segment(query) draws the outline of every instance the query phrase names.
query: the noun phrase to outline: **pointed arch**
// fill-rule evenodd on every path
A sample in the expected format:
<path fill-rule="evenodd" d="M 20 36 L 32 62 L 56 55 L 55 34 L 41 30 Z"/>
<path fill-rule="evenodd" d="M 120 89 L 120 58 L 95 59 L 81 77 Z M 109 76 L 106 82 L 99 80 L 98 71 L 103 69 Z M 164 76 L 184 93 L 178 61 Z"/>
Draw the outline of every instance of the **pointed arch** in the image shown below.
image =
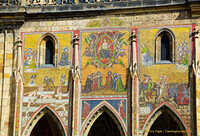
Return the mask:
<path fill-rule="evenodd" d="M 159 30 L 155 35 L 153 39 L 153 62 L 156 63 L 167 63 L 172 62 L 170 63 L 175 63 L 175 48 L 176 38 L 174 32 L 168 28 L 163 28 Z M 166 52 L 168 52 L 169 58 L 166 59 L 162 59 L 163 54 L 162 50 L 163 44 L 162 46 L 163 41 L 162 43 L 163 38 L 165 39 L 164 41 L 165 44 L 164 45 L 168 48 L 164 49 L 169 51 Z M 167 41 L 169 42 L 165 43 Z M 163 57 L 165 58 L 167 56 Z M 167 44 L 167 46 L 165 45 Z"/>
<path fill-rule="evenodd" d="M 123 136 L 127 136 L 127 132 L 126 127 L 123 120 L 120 116 L 119 114 L 108 102 L 104 101 L 102 102 L 95 107 L 86 118 L 83 123 L 81 130 L 81 136 L 87 136 L 92 126 L 99 117 L 105 112 L 112 118 L 118 127 L 119 130 L 121 135 Z"/>
<path fill-rule="evenodd" d="M 49 105 L 47 104 L 43 105 L 33 114 L 33 115 L 27 123 L 22 133 L 22 136 L 30 136 L 31 133 L 34 128 L 41 118 L 45 116 L 46 115 L 50 116 L 56 124 L 58 127 L 62 135 L 63 136 L 67 136 L 67 130 L 64 124 L 64 123 L 57 112 Z"/>
<path fill-rule="evenodd" d="M 186 136 L 191 136 L 190 131 L 184 120 L 181 116 L 176 109 L 174 109 L 171 105 L 166 102 L 162 102 L 164 103 L 159 104 L 148 116 L 145 120 L 143 125 L 142 128 L 144 136 L 147 136 L 149 131 L 150 131 L 150 129 L 153 124 L 156 120 L 162 113 L 166 112 L 175 120 L 177 120 L 177 118 L 179 122 L 176 123 L 179 125 L 180 129 L 181 128 L 187 131 L 187 132 Z"/>
<path fill-rule="evenodd" d="M 50 58 L 54 59 L 49 61 L 52 62 L 52 66 L 57 66 L 59 57 L 58 54 L 59 56 L 59 50 L 58 52 L 59 46 L 59 41 L 56 35 L 52 33 L 48 33 L 50 32 L 42 34 L 42 37 L 41 35 L 38 41 L 37 48 L 37 66 L 40 67 L 47 67 L 45 66 L 49 67 L 51 65 L 46 64 L 46 50 L 48 49 L 47 47 L 51 42 L 50 46 L 53 46 L 49 48 L 52 48 L 52 57 Z"/>

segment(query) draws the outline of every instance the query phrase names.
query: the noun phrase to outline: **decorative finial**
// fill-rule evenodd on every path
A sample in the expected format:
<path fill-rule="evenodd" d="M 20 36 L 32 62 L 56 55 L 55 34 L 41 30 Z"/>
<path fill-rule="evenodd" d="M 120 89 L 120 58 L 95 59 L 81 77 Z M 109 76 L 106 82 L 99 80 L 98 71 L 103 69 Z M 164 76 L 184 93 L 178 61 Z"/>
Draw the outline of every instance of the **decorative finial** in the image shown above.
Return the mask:
<path fill-rule="evenodd" d="M 195 26 L 193 33 L 194 34 L 194 38 L 198 38 L 199 36 L 198 37 L 199 31 L 199 30 L 198 26 Z"/>
<path fill-rule="evenodd" d="M 74 43 L 75 45 L 79 45 L 78 44 L 79 39 L 78 34 L 75 34 L 74 39 L 73 37 Z"/>
<path fill-rule="evenodd" d="M 194 75 L 195 74 L 197 78 L 200 78 L 200 60 L 197 60 L 196 66 L 194 61 L 192 65 L 194 71 Z"/>
<path fill-rule="evenodd" d="M 22 41 L 20 37 L 18 37 L 16 43 L 17 48 L 18 47 L 22 47 Z"/>
<path fill-rule="evenodd" d="M 135 42 L 136 42 L 137 34 L 136 36 L 136 31 L 133 31 L 132 34 L 132 41 Z"/>

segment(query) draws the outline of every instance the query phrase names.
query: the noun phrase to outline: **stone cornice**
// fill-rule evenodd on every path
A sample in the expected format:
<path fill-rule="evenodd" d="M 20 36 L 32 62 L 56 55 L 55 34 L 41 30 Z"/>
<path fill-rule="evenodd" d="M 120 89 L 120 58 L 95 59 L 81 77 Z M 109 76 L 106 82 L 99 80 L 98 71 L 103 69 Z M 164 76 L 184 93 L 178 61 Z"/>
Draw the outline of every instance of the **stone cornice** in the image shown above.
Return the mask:
<path fill-rule="evenodd" d="M 15 12 L 11 13 L 11 11 L 7 13 L 6 12 L 2 13 L 0 13 L 0 29 L 16 29 L 20 27 L 25 21 L 25 13 L 23 12 Z"/>
<path fill-rule="evenodd" d="M 73 12 L 90 12 L 97 11 L 95 12 L 104 11 L 123 10 L 132 10 L 134 9 L 139 11 L 142 9 L 146 9 L 146 8 L 155 10 L 159 9 L 163 7 L 167 7 L 169 6 L 173 8 L 181 5 L 185 5 L 186 4 L 185 0 L 161 0 L 157 1 L 157 0 L 152 1 L 137 0 L 133 1 L 114 1 L 102 2 L 88 3 L 68 4 L 34 4 L 22 6 L 20 5 L 0 5 L 0 14 L 3 13 L 21 13 L 23 12 L 28 14 L 49 13 L 55 13 L 64 12 L 68 13 Z M 171 8 L 167 8 L 167 10 L 171 10 Z M 164 10 L 164 9 L 165 8 L 161 9 Z"/>
<path fill-rule="evenodd" d="M 200 17 L 200 1 L 196 2 L 189 3 L 192 15 L 192 17 Z"/>
<path fill-rule="evenodd" d="M 31 5 L 27 6 L 15 5 L 0 5 L 0 29 L 4 28 L 8 28 L 13 25 L 15 25 L 15 27 L 19 27 L 26 21 L 24 20 L 37 19 L 45 19 L 73 17 L 88 17 L 106 15 L 121 15 L 136 14 L 152 12 L 165 12 L 181 10 L 191 10 L 192 12 L 192 16 L 195 17 L 200 16 L 200 2 L 190 2 L 183 0 L 170 0 L 166 2 L 163 0 L 162 2 L 154 1 L 147 3 L 137 0 L 135 1 L 119 1 L 111 2 L 113 1 L 107 2 L 85 3 L 74 4 L 52 5 Z"/>

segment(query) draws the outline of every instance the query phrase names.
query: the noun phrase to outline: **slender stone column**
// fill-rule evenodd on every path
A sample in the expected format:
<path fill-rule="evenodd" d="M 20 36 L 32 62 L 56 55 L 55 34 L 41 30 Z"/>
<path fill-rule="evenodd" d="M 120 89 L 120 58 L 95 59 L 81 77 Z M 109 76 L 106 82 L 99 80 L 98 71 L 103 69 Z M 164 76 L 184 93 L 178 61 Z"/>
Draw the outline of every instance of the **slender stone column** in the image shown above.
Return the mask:
<path fill-rule="evenodd" d="M 137 61 L 137 53 L 136 48 L 137 50 L 136 45 L 136 40 L 137 36 L 135 31 L 133 31 L 132 36 L 132 54 L 133 58 L 132 61 L 132 65 L 133 67 L 135 63 L 136 65 Z"/>
<path fill-rule="evenodd" d="M 80 119 L 79 115 L 80 111 L 80 97 L 81 81 L 80 75 L 79 62 L 79 39 L 78 34 L 75 34 L 73 41 L 74 39 L 74 61 L 73 74 L 72 72 L 73 76 L 73 95 L 72 93 L 73 97 L 73 111 L 72 128 L 72 136 L 79 136 L 80 124 Z"/>
<path fill-rule="evenodd" d="M 138 96 L 139 92 L 138 93 L 139 89 L 139 78 L 137 68 L 137 50 L 136 37 L 137 39 L 136 31 L 133 31 L 132 34 L 132 65 L 131 63 L 132 70 L 131 68 L 132 74 L 132 99 L 131 97 L 132 104 L 131 109 L 132 107 L 132 134 L 133 136 L 137 136 L 138 134 L 138 125 L 139 121 L 138 106 L 139 103 L 138 102 L 139 98 L 138 100 L 139 94 Z"/>
<path fill-rule="evenodd" d="M 21 125 L 22 109 L 22 104 L 23 88 L 24 83 L 23 78 L 23 73 L 22 68 L 23 64 L 22 59 L 22 42 L 20 38 L 18 38 L 15 44 L 15 45 L 17 49 L 14 60 L 15 65 L 14 72 L 16 86 L 15 90 L 16 88 L 15 99 L 15 108 L 14 131 L 13 136 L 21 135 Z"/>
<path fill-rule="evenodd" d="M 0 48 L 1 46 L 0 51 L 1 51 L 0 54 L 0 121 L 2 121 L 1 116 L 2 116 L 2 112 L 3 98 L 3 89 L 4 77 L 3 79 L 4 75 L 4 60 L 5 54 L 4 56 L 5 50 L 5 36 L 6 32 L 7 31 L 4 30 L 0 31 Z M 1 134 L 1 125 L 2 125 L 0 122 L 0 136 Z"/>
<path fill-rule="evenodd" d="M 79 49 L 78 51 L 79 45 L 79 39 L 78 34 L 75 34 L 74 39 L 74 48 L 75 46 L 74 51 L 75 49 L 74 54 L 74 65 L 75 67 L 79 66 Z"/>
<path fill-rule="evenodd" d="M 0 116 L 1 122 L 1 136 L 5 136 L 10 135 L 8 134 L 13 131 L 9 130 L 10 125 L 10 117 L 11 111 L 10 106 L 11 98 L 12 92 L 11 94 L 12 86 L 12 77 L 13 71 L 12 67 L 13 59 L 13 55 L 14 39 L 14 35 L 13 30 L 9 29 L 10 30 L 5 30 L 4 36 L 4 40 L 3 55 L 3 59 L 2 80 L 2 84 L 1 100 L 1 118 Z"/>
<path fill-rule="evenodd" d="M 22 54 L 22 42 L 19 36 L 16 42 L 17 50 L 17 68 L 18 72 L 22 72 L 21 69 L 22 71 L 22 63 L 23 65 L 22 60 L 22 56 L 21 58 Z M 19 74 L 20 74 L 21 73 L 19 73 Z"/>
<path fill-rule="evenodd" d="M 197 125 L 197 135 L 199 136 L 200 134 L 200 47 L 199 32 L 199 28 L 196 26 L 194 29 L 194 33 L 193 31 L 195 42 L 195 57 L 196 59 L 194 63 L 195 63 L 193 67 L 195 72 L 196 78 L 196 107 L 197 123 L 196 121 Z"/>

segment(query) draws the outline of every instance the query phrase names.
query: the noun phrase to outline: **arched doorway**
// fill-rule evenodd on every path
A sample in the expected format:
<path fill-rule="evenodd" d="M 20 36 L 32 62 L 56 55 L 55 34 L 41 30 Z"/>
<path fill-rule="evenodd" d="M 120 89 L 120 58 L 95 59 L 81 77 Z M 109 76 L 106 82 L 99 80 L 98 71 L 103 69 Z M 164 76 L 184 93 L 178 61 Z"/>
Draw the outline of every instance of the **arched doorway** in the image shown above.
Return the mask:
<path fill-rule="evenodd" d="M 60 130 L 58 125 L 54 119 L 48 114 L 45 114 L 37 123 L 34 127 L 30 135 L 31 136 L 62 136 L 62 132 Z"/>
<path fill-rule="evenodd" d="M 118 127 L 112 118 L 105 112 L 104 113 L 103 112 L 95 122 L 91 128 L 89 132 L 88 136 L 121 136 Z"/>
<path fill-rule="evenodd" d="M 162 136 L 187 136 L 187 132 L 188 133 L 185 128 L 181 121 L 174 112 L 171 111 L 167 106 L 163 106 L 160 110 L 155 113 L 155 118 L 151 120 L 151 123 L 149 124 L 152 124 L 149 131 L 148 132 L 148 136 L 153 136 L 157 135 Z"/>
<path fill-rule="evenodd" d="M 123 120 L 118 113 L 108 102 L 104 101 L 103 101 L 92 110 L 85 120 L 84 120 L 82 129 L 81 130 L 81 136 L 127 136 L 126 126 L 125 125 L 123 121 Z"/>
<path fill-rule="evenodd" d="M 35 116 L 32 117 L 29 122 L 25 127 L 24 132 L 23 130 L 22 136 L 66 136 L 67 133 L 65 129 L 64 130 L 64 125 L 63 123 L 58 116 L 58 114 L 53 111 L 50 107 L 46 106 L 40 108 L 42 109 L 36 113 Z"/>

